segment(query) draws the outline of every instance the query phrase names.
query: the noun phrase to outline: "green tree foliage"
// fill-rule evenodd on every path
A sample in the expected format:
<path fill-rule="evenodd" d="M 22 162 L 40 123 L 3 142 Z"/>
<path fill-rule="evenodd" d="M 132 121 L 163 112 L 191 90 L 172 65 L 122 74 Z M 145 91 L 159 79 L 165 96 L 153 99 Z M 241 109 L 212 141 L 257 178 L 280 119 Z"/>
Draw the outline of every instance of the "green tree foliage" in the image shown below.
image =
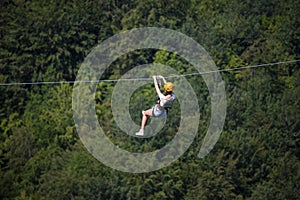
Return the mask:
<path fill-rule="evenodd" d="M 155 172 L 140 174 L 132 174 L 119 172 L 102 164 L 89 153 L 79 139 L 76 131 L 72 113 L 73 84 L 41 85 L 26 85 L 0 86 L 0 199 L 34 200 L 39 199 L 212 199 L 299 199 L 300 167 L 300 116 L 300 79 L 299 64 L 292 63 L 273 66 L 233 71 L 221 73 L 226 85 L 227 105 L 226 121 L 221 136 L 213 150 L 203 160 L 197 157 L 200 148 L 210 120 L 210 95 L 205 83 L 200 76 L 186 77 L 197 95 L 201 115 L 197 134 L 192 145 L 184 155 L 168 166 Z M 77 72 L 83 60 L 96 45 L 113 35 L 129 29 L 150 26 L 169 28 L 179 31 L 191 37 L 207 50 L 219 69 L 229 69 L 249 65 L 299 59 L 299 20 L 300 0 L 295 0 L 250 0 L 241 1 L 235 0 L 172 0 L 168 1 L 150 0 L 145 1 L 129 0 L 124 1 L 110 0 L 61 0 L 48 1 L 32 0 L 1 0 L 0 5 L 0 83 L 75 80 Z M 132 152 L 150 152 L 162 147 L 173 139 L 180 125 L 180 106 L 178 101 L 175 102 L 165 126 L 161 132 L 149 139 L 132 138 L 120 130 L 113 117 L 110 107 L 115 83 L 100 82 L 95 95 L 95 108 L 99 123 L 112 142 L 122 148 Z M 158 63 L 170 66 L 182 74 L 195 73 L 195 69 L 179 55 L 162 50 L 143 49 L 134 51 L 120 57 L 108 67 L 101 78 L 106 79 L 117 79 L 136 66 L 151 63 Z M 147 84 L 134 93 L 130 100 L 130 115 L 138 125 L 141 121 L 141 110 L 151 107 L 154 103 L 156 95 L 152 84 Z M 91 91 L 80 91 L 80 95 L 87 95 Z"/>

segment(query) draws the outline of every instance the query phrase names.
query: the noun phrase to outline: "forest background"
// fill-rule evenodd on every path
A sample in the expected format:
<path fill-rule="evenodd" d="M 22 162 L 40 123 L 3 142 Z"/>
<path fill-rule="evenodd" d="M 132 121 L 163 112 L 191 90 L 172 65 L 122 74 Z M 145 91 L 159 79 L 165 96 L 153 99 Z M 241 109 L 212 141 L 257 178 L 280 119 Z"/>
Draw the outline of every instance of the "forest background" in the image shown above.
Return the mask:
<path fill-rule="evenodd" d="M 106 166 L 97 160 L 86 150 L 78 136 L 72 116 L 72 84 L 38 85 L 0 85 L 0 199 L 9 199 L 175 199 L 299 199 L 300 193 L 300 78 L 299 63 L 288 63 L 273 66 L 220 73 L 226 85 L 227 105 L 227 115 L 222 135 L 214 148 L 203 160 L 197 157 L 210 117 L 210 98 L 205 84 L 199 75 L 187 78 L 197 95 L 201 114 L 198 133 L 192 145 L 182 157 L 165 168 L 150 173 L 134 174 L 120 172 Z M 300 0 L 171 0 L 167 1 L 155 0 L 136 1 L 132 0 L 119 1 L 113 0 L 55 0 L 51 1 L 35 0 L 0 0 L 0 83 L 9 83 L 51 81 L 73 81 L 83 60 L 96 45 L 114 35 L 133 28 L 150 27 L 168 28 L 184 33 L 202 45 L 211 56 L 219 69 L 228 69 L 237 67 L 299 59 L 300 21 Z M 135 139 L 122 132 L 113 120 L 110 108 L 111 95 L 115 83 L 99 83 L 96 95 L 96 108 L 99 122 L 103 125 L 106 133 L 114 143 L 127 150 L 144 152 L 154 150 L 163 146 L 173 138 L 179 125 L 179 107 L 175 105 L 171 112 L 174 117 L 168 118 L 167 125 L 161 132 L 151 139 Z M 134 66 L 150 63 L 161 63 L 172 67 L 184 75 L 191 72 L 189 64 L 177 55 L 161 50 L 138 50 L 121 57 L 109 67 L 102 79 L 117 79 Z M 136 123 L 140 123 L 140 110 L 153 105 L 155 98 L 154 86 L 149 83 L 133 95 L 130 102 L 130 112 Z"/>

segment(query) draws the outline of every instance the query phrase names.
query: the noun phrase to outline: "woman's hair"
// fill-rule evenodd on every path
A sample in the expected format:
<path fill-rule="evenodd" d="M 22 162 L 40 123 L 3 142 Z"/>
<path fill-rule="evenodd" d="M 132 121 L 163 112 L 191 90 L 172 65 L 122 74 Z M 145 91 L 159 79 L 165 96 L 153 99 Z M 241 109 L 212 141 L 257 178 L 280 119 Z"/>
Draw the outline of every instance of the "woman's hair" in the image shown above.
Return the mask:
<path fill-rule="evenodd" d="M 166 96 L 167 95 L 172 95 L 172 91 L 167 92 L 169 91 L 165 91 L 164 95 Z"/>

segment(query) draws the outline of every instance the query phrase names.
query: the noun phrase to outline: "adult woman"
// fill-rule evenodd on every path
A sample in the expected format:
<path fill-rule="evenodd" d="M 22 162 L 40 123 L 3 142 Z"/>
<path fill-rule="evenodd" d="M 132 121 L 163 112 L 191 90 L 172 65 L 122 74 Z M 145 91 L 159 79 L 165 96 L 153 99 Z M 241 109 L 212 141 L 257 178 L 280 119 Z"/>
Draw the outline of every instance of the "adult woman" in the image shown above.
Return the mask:
<path fill-rule="evenodd" d="M 176 98 L 175 94 L 173 92 L 174 85 L 170 82 L 167 82 L 164 77 L 160 76 L 158 77 L 161 78 L 162 78 L 164 82 L 164 86 L 165 92 L 163 95 L 159 88 L 156 76 L 153 76 L 154 81 L 154 85 L 159 98 L 155 106 L 152 107 L 152 108 L 145 111 L 142 111 L 143 116 L 142 118 L 141 129 L 135 134 L 138 136 L 143 136 L 144 134 L 144 128 L 146 124 L 149 117 L 166 117 L 168 108 L 170 108 L 173 102 Z"/>

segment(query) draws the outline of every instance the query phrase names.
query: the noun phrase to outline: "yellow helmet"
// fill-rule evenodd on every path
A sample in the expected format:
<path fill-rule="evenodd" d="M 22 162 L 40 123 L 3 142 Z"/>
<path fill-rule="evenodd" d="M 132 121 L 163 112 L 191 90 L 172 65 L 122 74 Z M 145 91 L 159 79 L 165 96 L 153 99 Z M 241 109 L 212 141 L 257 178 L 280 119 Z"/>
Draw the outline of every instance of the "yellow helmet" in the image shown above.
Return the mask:
<path fill-rule="evenodd" d="M 164 89 L 168 92 L 174 91 L 173 90 L 174 86 L 172 82 L 166 82 L 164 85 Z"/>

